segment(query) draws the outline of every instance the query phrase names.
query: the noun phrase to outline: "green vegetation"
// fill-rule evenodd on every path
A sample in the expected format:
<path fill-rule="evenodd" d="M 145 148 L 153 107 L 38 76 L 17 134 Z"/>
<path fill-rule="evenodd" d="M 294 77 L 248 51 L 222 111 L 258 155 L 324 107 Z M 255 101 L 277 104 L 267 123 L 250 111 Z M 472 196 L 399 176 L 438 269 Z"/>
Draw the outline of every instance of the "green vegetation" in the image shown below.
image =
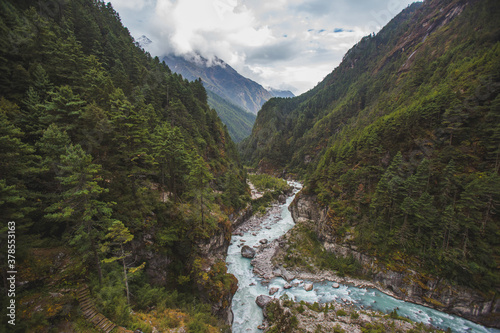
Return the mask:
<path fill-rule="evenodd" d="M 263 192 L 263 196 L 259 198 L 252 201 L 252 207 L 253 211 L 262 214 L 264 214 L 271 203 L 279 198 L 279 196 L 283 195 L 289 192 L 291 188 L 285 180 L 266 174 L 249 174 L 248 177 L 249 181 L 253 184 L 258 191 Z"/>
<path fill-rule="evenodd" d="M 345 55 L 343 62 L 314 89 L 296 98 L 270 100 L 259 113 L 252 135 L 240 145 L 245 160 L 254 165 L 261 163 L 300 174 L 306 179 L 305 192 L 315 195 L 327 212 L 331 236 L 341 242 L 348 242 L 363 252 L 375 255 L 390 267 L 409 268 L 488 293 L 498 294 L 500 258 L 500 126 L 500 27 L 493 22 L 500 13 L 500 3 L 489 0 L 462 5 L 460 1 L 436 1 L 412 4 L 377 34 L 365 37 Z"/>
<path fill-rule="evenodd" d="M 347 314 L 347 312 L 342 309 L 340 309 L 336 311 L 336 315 L 339 316 L 346 316 Z"/>
<path fill-rule="evenodd" d="M 189 313 L 192 330 L 204 331 L 204 325 L 217 326 L 206 303 L 226 306 L 228 295 L 234 292 L 236 281 L 226 272 L 224 262 L 207 262 L 199 246 L 215 235 L 231 236 L 228 215 L 247 205 L 246 173 L 239 160 L 235 145 L 215 112 L 207 105 L 207 95 L 200 80 L 189 82 L 171 71 L 166 65 L 137 47 L 112 6 L 98 0 L 50 1 L 16 1 L 0 0 L 0 7 L 0 207 L 4 221 L 16 221 L 17 262 L 26 268 L 28 283 L 18 291 L 18 301 L 44 305 L 43 295 L 77 287 L 82 280 L 90 280 L 100 310 L 117 324 L 129 327 L 142 327 L 130 310 L 157 308 L 179 290 L 191 304 L 202 304 Z M 52 326 L 75 318 L 75 303 L 64 297 L 64 302 L 54 301 L 44 308 L 45 319 L 31 310 L 17 327 L 19 331 L 31 326 L 37 332 L 45 332 Z M 64 253 L 71 251 L 71 258 L 65 263 L 73 269 L 56 283 L 46 284 L 56 279 L 37 263 L 37 259 L 50 260 L 39 254 L 57 247 Z M 4 224 L 0 234 L 7 235 Z M 173 301 L 170 306 L 182 306 Z"/>
<path fill-rule="evenodd" d="M 273 259 L 277 262 L 283 262 L 285 267 L 290 268 L 296 267 L 307 270 L 313 273 L 319 270 L 333 270 L 340 276 L 350 275 L 349 276 L 361 277 L 361 264 L 351 256 L 345 257 L 337 256 L 331 252 L 327 251 L 318 239 L 316 234 L 312 226 L 301 223 L 296 225 L 288 234 L 287 244 L 283 258 L 279 258 Z"/>
<path fill-rule="evenodd" d="M 265 191 L 270 191 L 276 193 L 283 194 L 291 188 L 286 181 L 280 178 L 277 178 L 267 174 L 248 174 L 248 178 L 253 185 L 260 191 L 264 192 Z"/>

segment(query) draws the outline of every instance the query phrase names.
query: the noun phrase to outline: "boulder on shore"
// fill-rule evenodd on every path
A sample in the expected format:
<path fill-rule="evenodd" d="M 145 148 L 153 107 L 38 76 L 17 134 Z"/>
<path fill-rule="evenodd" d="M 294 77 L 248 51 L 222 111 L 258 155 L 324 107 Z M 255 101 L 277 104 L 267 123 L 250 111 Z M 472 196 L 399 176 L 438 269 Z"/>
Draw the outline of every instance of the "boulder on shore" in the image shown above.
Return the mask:
<path fill-rule="evenodd" d="M 256 304 L 261 308 L 265 308 L 265 307 L 273 298 L 269 296 L 265 295 L 261 295 L 256 298 Z"/>
<path fill-rule="evenodd" d="M 241 250 L 241 254 L 243 257 L 251 259 L 254 258 L 254 257 L 256 253 L 254 249 L 247 245 L 244 245 Z"/>
<path fill-rule="evenodd" d="M 283 268 L 281 268 L 280 275 L 280 276 L 288 282 L 289 282 L 295 279 L 295 275 Z"/>

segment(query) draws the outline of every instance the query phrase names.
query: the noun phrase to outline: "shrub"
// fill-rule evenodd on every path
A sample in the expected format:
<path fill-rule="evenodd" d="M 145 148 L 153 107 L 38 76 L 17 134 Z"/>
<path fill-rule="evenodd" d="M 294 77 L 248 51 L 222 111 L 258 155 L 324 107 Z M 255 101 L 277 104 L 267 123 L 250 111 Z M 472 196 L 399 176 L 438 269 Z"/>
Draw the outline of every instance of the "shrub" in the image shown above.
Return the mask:
<path fill-rule="evenodd" d="M 345 316 L 347 315 L 346 311 L 342 310 L 344 309 L 340 309 L 336 311 L 336 315 L 339 316 Z"/>

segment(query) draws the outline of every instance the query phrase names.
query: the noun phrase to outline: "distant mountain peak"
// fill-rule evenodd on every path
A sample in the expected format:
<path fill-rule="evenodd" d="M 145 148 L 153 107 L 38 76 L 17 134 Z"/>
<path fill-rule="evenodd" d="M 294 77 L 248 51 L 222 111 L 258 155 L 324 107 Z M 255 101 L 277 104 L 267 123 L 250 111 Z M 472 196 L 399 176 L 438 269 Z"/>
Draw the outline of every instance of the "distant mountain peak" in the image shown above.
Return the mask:
<path fill-rule="evenodd" d="M 222 68 L 225 68 L 229 65 L 226 63 L 221 59 L 216 56 L 214 56 L 211 58 L 206 58 L 198 53 L 196 52 L 185 54 L 180 56 L 186 60 L 186 61 L 194 63 L 199 66 L 203 66 L 208 68 L 216 66 L 218 66 Z"/>
<path fill-rule="evenodd" d="M 205 88 L 213 92 L 236 105 L 256 115 L 263 104 L 268 100 L 274 96 L 271 93 L 259 84 L 241 75 L 229 65 L 222 60 L 216 57 L 208 59 L 198 54 L 194 53 L 193 54 L 181 56 L 171 55 L 166 55 L 163 59 L 172 70 L 180 74 L 185 78 L 192 81 L 201 78 Z"/>
<path fill-rule="evenodd" d="M 295 96 L 290 90 L 286 90 L 276 89 L 272 87 L 265 87 L 273 97 L 277 97 L 288 98 L 295 97 Z"/>
<path fill-rule="evenodd" d="M 151 39 L 144 35 L 143 35 L 136 39 L 136 43 L 138 43 L 141 48 L 145 48 L 149 46 L 149 45 L 153 43 Z"/>

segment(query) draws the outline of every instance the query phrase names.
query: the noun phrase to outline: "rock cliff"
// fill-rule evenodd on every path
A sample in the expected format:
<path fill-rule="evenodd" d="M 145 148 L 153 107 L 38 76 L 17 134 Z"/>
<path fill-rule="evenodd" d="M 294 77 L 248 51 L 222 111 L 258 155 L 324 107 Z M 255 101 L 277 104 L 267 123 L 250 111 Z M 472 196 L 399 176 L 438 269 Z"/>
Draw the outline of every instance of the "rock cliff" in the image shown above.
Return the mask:
<path fill-rule="evenodd" d="M 411 269 L 399 267 L 394 270 L 381 263 L 379 259 L 361 252 L 353 245 L 349 243 L 349 234 L 342 239 L 335 239 L 332 235 L 332 226 L 328 220 L 327 210 L 319 206 L 314 196 L 306 195 L 299 193 L 289 208 L 296 223 L 311 223 L 318 238 L 323 244 L 325 249 L 341 256 L 352 256 L 361 263 L 364 276 L 370 276 L 372 280 L 382 291 L 386 291 L 403 300 L 421 304 L 463 317 L 486 326 L 500 328 L 500 299 L 494 295 L 487 295 L 465 287 L 453 285 L 437 277 L 425 275 Z"/>

